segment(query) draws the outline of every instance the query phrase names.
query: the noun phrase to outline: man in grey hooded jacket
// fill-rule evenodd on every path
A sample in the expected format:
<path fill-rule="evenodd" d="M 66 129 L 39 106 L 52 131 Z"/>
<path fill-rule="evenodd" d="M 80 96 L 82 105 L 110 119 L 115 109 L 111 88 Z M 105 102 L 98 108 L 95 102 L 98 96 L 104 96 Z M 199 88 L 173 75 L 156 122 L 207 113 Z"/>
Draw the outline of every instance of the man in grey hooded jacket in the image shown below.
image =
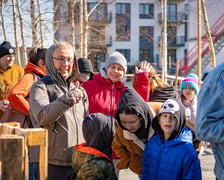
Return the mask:
<path fill-rule="evenodd" d="M 72 160 L 72 151 L 75 145 L 84 142 L 84 139 L 82 133 L 82 123 L 84 118 L 88 113 L 88 98 L 84 89 L 79 86 L 78 82 L 74 82 L 75 76 L 73 71 L 76 59 L 74 50 L 70 43 L 60 42 L 59 43 L 52 45 L 48 50 L 46 54 L 46 68 L 48 81 L 48 85 L 46 85 L 46 81 L 40 80 L 33 84 L 30 93 L 30 117 L 34 127 L 42 127 L 48 129 L 48 180 L 55 179 L 65 180 L 69 179 L 73 179 L 73 171 L 71 166 Z M 38 162 L 37 155 L 35 158 L 31 152 L 31 160 Z"/>

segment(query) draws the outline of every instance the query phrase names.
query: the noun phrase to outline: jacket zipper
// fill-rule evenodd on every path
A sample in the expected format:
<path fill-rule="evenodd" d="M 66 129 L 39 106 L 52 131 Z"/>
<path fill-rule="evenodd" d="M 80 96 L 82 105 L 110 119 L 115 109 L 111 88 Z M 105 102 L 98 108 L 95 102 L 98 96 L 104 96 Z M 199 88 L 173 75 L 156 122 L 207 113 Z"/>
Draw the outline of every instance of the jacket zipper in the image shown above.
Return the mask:
<path fill-rule="evenodd" d="M 110 111 L 111 114 L 111 118 L 113 115 L 113 94 L 114 84 L 112 84 L 111 93 L 111 104 L 110 109 L 111 107 L 111 113 Z"/>

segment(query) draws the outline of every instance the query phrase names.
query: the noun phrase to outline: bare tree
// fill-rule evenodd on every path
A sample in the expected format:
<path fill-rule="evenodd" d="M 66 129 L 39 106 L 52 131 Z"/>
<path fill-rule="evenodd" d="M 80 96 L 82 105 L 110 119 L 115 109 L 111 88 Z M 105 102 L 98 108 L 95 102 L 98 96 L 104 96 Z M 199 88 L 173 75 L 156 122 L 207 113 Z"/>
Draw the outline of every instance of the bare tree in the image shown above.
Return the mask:
<path fill-rule="evenodd" d="M 104 2 L 104 0 L 99 0 L 92 9 L 91 9 L 88 14 L 87 3 L 87 1 L 85 0 L 80 0 L 80 43 L 79 41 L 80 47 L 79 51 L 80 53 L 80 57 L 87 57 L 88 47 L 88 37 L 89 25 L 90 17 L 91 15 L 102 2 Z"/>
<path fill-rule="evenodd" d="M 79 57 L 83 57 L 83 51 L 84 53 L 83 46 L 83 42 L 84 44 L 83 38 L 84 34 L 83 29 L 83 10 L 84 12 L 83 5 L 83 1 L 85 0 L 80 0 L 80 18 L 79 22 L 80 26 L 80 33 L 79 48 Z"/>
<path fill-rule="evenodd" d="M 31 16 L 32 32 L 32 47 L 34 47 L 38 45 L 37 32 L 37 25 L 36 10 L 36 0 L 31 0 L 30 3 L 31 12 Z"/>
<path fill-rule="evenodd" d="M 16 13 L 15 4 L 14 0 L 12 0 L 13 15 L 13 20 L 14 30 L 14 34 L 16 49 L 16 58 L 18 65 L 22 66 L 21 65 L 20 54 L 18 42 L 17 35 L 16 19 Z"/>
<path fill-rule="evenodd" d="M 70 0 L 70 8 L 69 9 L 70 15 L 69 19 L 70 18 L 71 31 L 72 45 L 74 48 L 75 46 L 75 21 L 74 14 L 76 2 L 76 0 L 74 1 L 75 0 Z"/>
<path fill-rule="evenodd" d="M 7 40 L 6 28 L 5 27 L 5 22 L 3 14 L 2 15 L 4 1 L 1 1 L 0 4 L 0 12 L 2 23 L 2 27 L 4 36 L 4 40 Z"/>
<path fill-rule="evenodd" d="M 40 4 L 39 0 L 37 0 L 38 10 L 39 24 L 40 36 L 41 42 L 41 46 L 43 49 L 44 45 L 43 33 L 42 28 L 42 16 L 41 11 Z"/>
<path fill-rule="evenodd" d="M 18 15 L 20 23 L 21 36 L 22 42 L 22 64 L 25 65 L 27 64 L 27 58 L 26 47 L 24 34 L 24 30 L 23 26 L 24 28 L 23 21 L 21 11 L 20 12 L 19 0 L 16 0 L 17 6 Z"/>

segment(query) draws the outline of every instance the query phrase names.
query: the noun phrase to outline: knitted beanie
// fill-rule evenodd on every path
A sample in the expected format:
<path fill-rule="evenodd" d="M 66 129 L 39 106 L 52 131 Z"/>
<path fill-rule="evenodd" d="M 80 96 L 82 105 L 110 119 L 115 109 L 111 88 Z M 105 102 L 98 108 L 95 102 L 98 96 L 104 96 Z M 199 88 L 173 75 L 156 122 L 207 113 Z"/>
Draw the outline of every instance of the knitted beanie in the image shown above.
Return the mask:
<path fill-rule="evenodd" d="M 90 60 L 85 58 L 79 58 L 78 60 L 78 64 L 80 73 L 83 73 L 88 72 L 93 73 L 93 71 L 92 64 Z"/>
<path fill-rule="evenodd" d="M 14 54 L 14 52 L 13 47 L 12 47 L 10 42 L 6 41 L 4 41 L 0 46 L 0 58 L 1 58 L 6 55 L 10 54 Z"/>
<path fill-rule="evenodd" d="M 197 95 L 199 90 L 198 84 L 198 80 L 191 76 L 189 78 L 189 76 L 185 78 L 182 82 L 180 90 L 182 91 L 183 88 L 188 86 L 194 88 L 195 91 L 195 95 Z"/>
<path fill-rule="evenodd" d="M 105 64 L 105 68 L 107 72 L 107 68 L 112 64 L 118 64 L 122 66 L 124 70 L 125 74 L 127 71 L 127 61 L 125 57 L 120 53 L 118 52 L 113 52 L 109 57 Z"/>
<path fill-rule="evenodd" d="M 186 77 L 191 77 L 197 80 L 198 82 L 198 76 L 195 74 L 192 73 L 190 74 Z"/>

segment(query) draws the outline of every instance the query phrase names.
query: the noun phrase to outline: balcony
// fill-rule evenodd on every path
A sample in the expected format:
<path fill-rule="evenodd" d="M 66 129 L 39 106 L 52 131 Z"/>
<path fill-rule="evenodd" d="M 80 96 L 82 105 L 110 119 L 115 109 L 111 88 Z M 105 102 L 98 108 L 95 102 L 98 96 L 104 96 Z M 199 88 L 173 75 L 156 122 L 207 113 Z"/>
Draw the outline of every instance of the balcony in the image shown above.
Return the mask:
<path fill-rule="evenodd" d="M 170 38 L 168 35 L 167 40 L 168 47 L 181 47 L 185 45 L 185 36 L 175 36 Z M 158 38 L 159 45 L 160 47 L 160 37 L 161 39 L 160 35 Z"/>
<path fill-rule="evenodd" d="M 167 0 L 167 3 L 176 3 L 186 1 L 184 0 Z M 160 2 L 162 1 L 160 0 L 159 0 Z"/>
<path fill-rule="evenodd" d="M 181 12 L 175 13 L 177 12 L 172 12 L 174 13 L 168 13 L 167 16 L 167 24 L 178 24 L 185 23 L 187 19 L 187 17 L 185 13 Z M 162 13 L 159 13 L 158 16 L 159 22 L 161 25 L 162 21 Z"/>

